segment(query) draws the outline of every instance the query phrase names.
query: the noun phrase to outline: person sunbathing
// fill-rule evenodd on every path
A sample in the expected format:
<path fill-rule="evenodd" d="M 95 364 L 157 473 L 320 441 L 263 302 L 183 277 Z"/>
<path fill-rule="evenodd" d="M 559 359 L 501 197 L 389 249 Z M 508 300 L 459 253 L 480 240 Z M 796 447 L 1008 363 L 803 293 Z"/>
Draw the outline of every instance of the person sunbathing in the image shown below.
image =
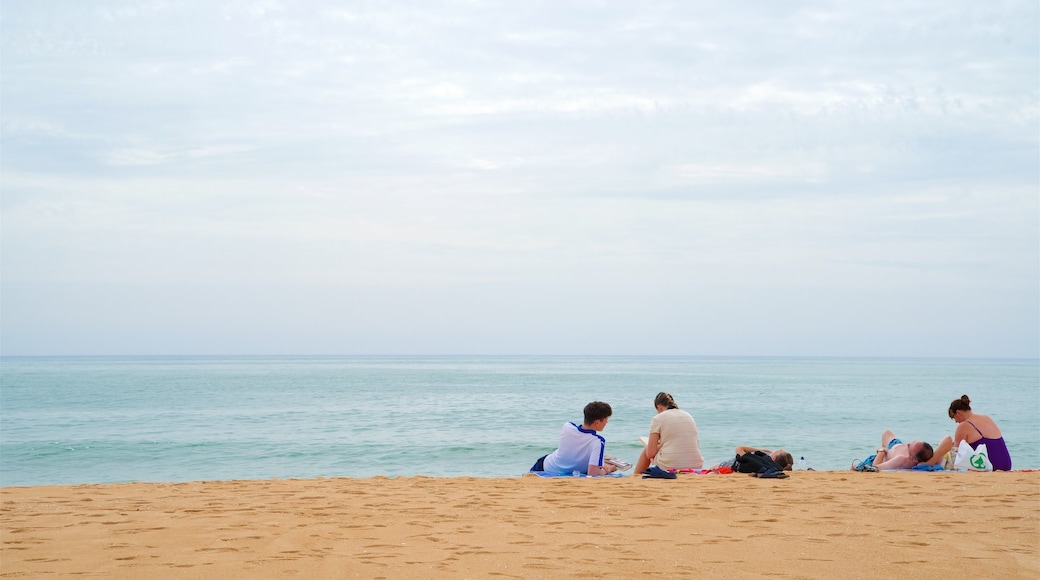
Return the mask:
<path fill-rule="evenodd" d="M 881 437 L 882 444 L 875 453 L 861 461 L 854 462 L 852 468 L 856 471 L 877 471 L 907 469 L 911 469 L 918 465 L 935 465 L 943 461 L 945 455 L 952 447 L 952 439 L 946 436 L 935 450 L 929 443 L 922 441 L 912 441 L 906 444 L 897 438 L 891 430 L 885 430 Z"/>
<path fill-rule="evenodd" d="M 738 464 L 741 457 L 748 453 L 767 455 L 781 470 L 790 471 L 793 469 L 793 458 L 790 453 L 782 449 L 772 450 L 747 446 L 739 446 L 735 448 L 735 455 L 733 459 L 723 461 L 709 469 L 717 469 L 723 467 L 727 467 L 735 471 L 739 468 Z"/>

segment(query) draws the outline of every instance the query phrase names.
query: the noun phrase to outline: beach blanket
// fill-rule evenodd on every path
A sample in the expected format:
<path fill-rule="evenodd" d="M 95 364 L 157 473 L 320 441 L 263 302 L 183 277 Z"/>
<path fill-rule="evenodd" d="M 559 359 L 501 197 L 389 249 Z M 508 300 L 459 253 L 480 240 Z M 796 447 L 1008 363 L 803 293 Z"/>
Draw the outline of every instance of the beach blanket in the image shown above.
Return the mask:
<path fill-rule="evenodd" d="M 945 471 L 944 467 L 941 465 L 917 464 L 910 471 Z"/>
<path fill-rule="evenodd" d="M 554 473 L 542 471 L 530 471 L 529 473 L 542 477 L 551 478 L 611 478 L 623 477 L 627 474 L 620 472 L 616 472 L 608 474 L 594 476 L 590 476 L 586 474 L 581 474 L 577 475 L 562 473 Z"/>
<path fill-rule="evenodd" d="M 693 474 L 697 475 L 716 474 L 730 474 L 734 473 L 733 469 L 726 467 L 722 467 L 714 469 L 684 469 L 676 470 L 675 473 L 682 474 Z"/>

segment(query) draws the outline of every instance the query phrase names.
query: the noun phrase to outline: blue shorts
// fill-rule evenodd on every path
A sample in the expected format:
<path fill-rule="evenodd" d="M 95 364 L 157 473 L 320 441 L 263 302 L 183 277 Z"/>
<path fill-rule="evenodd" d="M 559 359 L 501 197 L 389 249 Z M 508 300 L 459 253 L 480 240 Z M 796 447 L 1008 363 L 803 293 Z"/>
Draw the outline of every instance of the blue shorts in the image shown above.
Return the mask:
<path fill-rule="evenodd" d="M 548 455 L 544 455 L 539 458 L 531 468 L 530 471 L 533 472 L 540 472 L 544 470 L 544 460 Z"/>
<path fill-rule="evenodd" d="M 872 465 L 874 460 L 876 457 L 876 453 L 869 456 L 858 465 L 866 464 L 867 465 Z M 887 449 L 891 449 L 895 445 L 904 443 L 898 438 L 894 438 L 888 443 Z"/>

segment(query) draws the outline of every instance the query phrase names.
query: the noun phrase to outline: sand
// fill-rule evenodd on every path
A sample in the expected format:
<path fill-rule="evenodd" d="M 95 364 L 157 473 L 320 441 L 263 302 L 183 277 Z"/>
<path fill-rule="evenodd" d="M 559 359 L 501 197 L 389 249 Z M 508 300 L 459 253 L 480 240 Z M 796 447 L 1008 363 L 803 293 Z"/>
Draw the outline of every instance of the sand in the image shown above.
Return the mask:
<path fill-rule="evenodd" d="M 673 481 L 635 477 L 590 479 L 502 478 L 395 478 L 284 480 L 20 487 L 1 488 L 0 577 L 204 578 L 558 578 L 581 574 L 651 577 L 890 578 L 907 577 L 1040 578 L 1040 473 L 795 472 L 785 480 L 764 480 L 741 475 L 687 475 Z"/>

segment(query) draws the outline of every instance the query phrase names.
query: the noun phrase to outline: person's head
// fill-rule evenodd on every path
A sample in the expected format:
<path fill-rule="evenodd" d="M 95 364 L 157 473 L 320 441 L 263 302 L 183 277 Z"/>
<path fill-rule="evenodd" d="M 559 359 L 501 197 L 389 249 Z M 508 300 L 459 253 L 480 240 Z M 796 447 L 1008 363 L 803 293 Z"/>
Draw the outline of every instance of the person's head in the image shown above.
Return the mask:
<path fill-rule="evenodd" d="M 793 469 L 793 458 L 791 454 L 781 449 L 771 452 L 771 457 L 783 470 L 790 471 Z"/>
<path fill-rule="evenodd" d="M 670 394 L 666 392 L 659 392 L 655 398 L 654 403 L 655 407 L 662 407 L 665 409 L 677 409 L 679 408 Z"/>
<path fill-rule="evenodd" d="M 969 397 L 967 395 L 963 395 L 962 397 L 951 402 L 948 412 L 949 418 L 956 420 L 959 424 L 966 414 L 971 412 L 970 401 Z"/>
<path fill-rule="evenodd" d="M 918 463 L 928 462 L 933 456 L 934 452 L 932 447 L 929 443 L 920 441 L 914 441 L 907 445 L 909 453 Z"/>
<path fill-rule="evenodd" d="M 584 409 L 584 424 L 591 427 L 598 421 L 603 421 L 602 425 L 599 426 L 600 430 L 606 424 L 606 420 L 612 415 L 612 409 L 608 403 L 597 401 L 593 401 L 586 405 Z"/>

